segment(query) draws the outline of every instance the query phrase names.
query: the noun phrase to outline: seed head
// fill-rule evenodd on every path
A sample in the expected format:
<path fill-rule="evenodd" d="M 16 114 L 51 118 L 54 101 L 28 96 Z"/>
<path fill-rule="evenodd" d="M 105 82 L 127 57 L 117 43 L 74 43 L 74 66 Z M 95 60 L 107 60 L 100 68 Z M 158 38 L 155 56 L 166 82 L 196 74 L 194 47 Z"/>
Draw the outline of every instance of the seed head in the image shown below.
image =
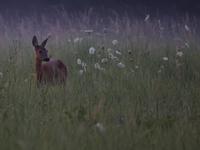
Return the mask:
<path fill-rule="evenodd" d="M 104 32 L 106 35 L 107 32 L 106 28 L 104 28 Z"/>
<path fill-rule="evenodd" d="M 104 49 L 104 45 L 103 44 L 101 48 L 102 48 L 103 51 Z"/>

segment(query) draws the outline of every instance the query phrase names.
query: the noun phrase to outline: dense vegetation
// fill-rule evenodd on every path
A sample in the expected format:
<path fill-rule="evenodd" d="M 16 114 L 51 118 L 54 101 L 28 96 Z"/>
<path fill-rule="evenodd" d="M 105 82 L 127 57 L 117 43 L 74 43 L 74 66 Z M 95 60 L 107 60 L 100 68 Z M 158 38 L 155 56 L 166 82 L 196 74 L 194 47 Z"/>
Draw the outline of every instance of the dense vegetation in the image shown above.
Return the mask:
<path fill-rule="evenodd" d="M 33 16 L 29 18 L 12 18 L 9 22 L 1 17 L 0 49 L 0 150 L 37 149 L 110 149 L 171 149 L 200 149 L 200 110 L 199 106 L 200 90 L 199 83 L 200 63 L 199 58 L 200 54 L 199 35 L 199 20 L 195 18 L 182 17 L 178 20 L 163 18 L 159 20 L 151 20 L 151 18 L 138 19 L 126 15 L 120 16 L 113 11 L 113 15 L 103 18 L 91 13 L 86 14 L 82 13 L 69 17 L 65 12 L 59 12 L 52 17 L 40 16 Z M 46 46 L 51 57 L 61 59 L 68 69 L 67 87 L 57 85 L 52 87 L 43 84 L 39 90 L 34 82 L 34 51 L 31 44 L 32 38 L 36 34 L 40 43 L 50 34 L 52 35 Z"/>

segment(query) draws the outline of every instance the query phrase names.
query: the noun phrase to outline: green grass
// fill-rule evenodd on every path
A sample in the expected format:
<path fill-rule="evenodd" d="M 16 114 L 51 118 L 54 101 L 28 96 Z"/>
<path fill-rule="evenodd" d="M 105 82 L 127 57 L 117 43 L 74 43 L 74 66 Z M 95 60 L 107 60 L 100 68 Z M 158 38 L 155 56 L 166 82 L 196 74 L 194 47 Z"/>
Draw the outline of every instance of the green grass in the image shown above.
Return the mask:
<path fill-rule="evenodd" d="M 98 23 L 99 30 L 94 31 L 89 35 L 83 30 L 97 28 L 96 26 L 84 21 L 78 17 L 71 20 L 74 25 L 74 32 L 63 27 L 62 23 L 68 26 L 67 20 L 59 20 L 62 26 L 55 28 L 54 23 L 48 22 L 44 26 L 48 24 L 52 27 L 42 32 L 39 27 L 36 31 L 32 30 L 35 26 L 28 26 L 32 21 L 26 20 L 25 25 L 15 24 L 18 29 L 21 36 L 19 39 L 15 39 L 16 33 L 10 34 L 6 31 L 1 38 L 2 40 L 0 48 L 0 71 L 3 75 L 0 80 L 0 150 L 37 149 L 43 150 L 58 149 L 131 149 L 176 149 L 198 149 L 200 146 L 200 112 L 199 101 L 200 97 L 199 76 L 200 55 L 198 37 L 194 32 L 190 35 L 184 28 L 184 20 L 179 24 L 173 21 L 163 21 L 164 30 L 159 27 L 158 22 L 154 21 L 150 21 L 146 23 L 142 20 L 125 18 L 125 20 L 115 21 L 114 28 L 111 19 L 109 22 L 109 17 L 104 19 L 109 23 L 106 35 L 103 30 L 100 20 Z M 67 83 L 67 87 L 57 86 L 49 87 L 45 85 L 38 89 L 34 82 L 34 51 L 31 44 L 33 35 L 40 34 L 38 39 L 40 44 L 44 40 L 45 34 L 51 32 L 52 36 L 49 40 L 46 47 L 53 58 L 61 59 L 67 67 L 68 72 Z M 86 72 L 82 66 L 77 64 L 77 59 L 80 59 L 87 64 Z M 119 60 L 109 58 L 108 47 L 111 51 Z M 191 30 L 197 29 L 197 25 L 191 21 L 190 26 Z M 89 47 L 93 47 L 96 49 L 95 54 L 89 54 Z M 83 40 L 76 43 L 73 42 L 76 37 L 83 37 Z M 183 52 L 183 56 L 178 58 L 177 54 L 178 48 Z M 101 69 L 95 69 L 94 64 L 99 62 Z M 115 47 L 111 42 L 115 39 L 119 40 Z M 126 66 L 121 68 L 116 65 L 121 62 Z M 103 58 L 109 59 L 106 63 L 100 63 Z M 116 54 L 116 50 L 120 51 L 121 55 Z M 162 57 L 168 57 L 167 61 L 163 60 Z M 99 31 L 102 36 L 94 34 Z M 176 26 L 173 33 L 172 25 Z M 189 43 L 189 48 L 183 43 Z M 84 70 L 81 75 L 78 70 Z M 178 36 L 181 40 L 175 40 Z M 67 42 L 69 38 L 72 42 Z"/>

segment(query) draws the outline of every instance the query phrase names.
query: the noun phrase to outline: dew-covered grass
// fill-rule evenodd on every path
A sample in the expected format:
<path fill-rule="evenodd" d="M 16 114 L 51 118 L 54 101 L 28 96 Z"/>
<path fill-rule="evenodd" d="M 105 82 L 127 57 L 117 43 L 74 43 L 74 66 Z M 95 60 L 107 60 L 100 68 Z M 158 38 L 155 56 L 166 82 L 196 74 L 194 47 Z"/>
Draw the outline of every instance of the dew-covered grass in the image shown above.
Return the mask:
<path fill-rule="evenodd" d="M 71 18 L 55 15 L 57 21 L 52 23 L 49 17 L 38 24 L 37 17 L 27 18 L 14 22 L 8 21 L 7 25 L 0 35 L 0 137 L 0 150 L 37 149 L 43 150 L 66 149 L 131 149 L 171 149 L 198 149 L 200 145 L 200 109 L 199 105 L 200 93 L 200 69 L 199 64 L 200 48 L 198 31 L 200 27 L 196 18 L 189 20 L 186 16 L 186 19 L 174 20 L 170 19 L 154 20 L 150 18 L 138 19 L 126 15 L 121 17 L 115 14 L 104 18 L 98 17 L 94 14 L 80 14 Z M 32 38 L 36 34 L 40 44 L 48 35 L 52 34 L 46 46 L 48 53 L 52 58 L 61 59 L 66 66 L 68 71 L 67 83 L 66 87 L 57 85 L 53 86 L 43 85 L 38 89 L 34 82 L 34 51 L 31 44 Z"/>

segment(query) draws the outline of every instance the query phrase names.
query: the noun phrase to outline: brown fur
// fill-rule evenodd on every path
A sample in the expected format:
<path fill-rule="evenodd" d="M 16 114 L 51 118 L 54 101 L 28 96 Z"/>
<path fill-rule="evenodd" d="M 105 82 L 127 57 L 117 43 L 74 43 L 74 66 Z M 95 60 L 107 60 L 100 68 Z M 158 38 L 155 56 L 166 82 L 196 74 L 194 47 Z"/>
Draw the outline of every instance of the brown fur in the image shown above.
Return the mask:
<path fill-rule="evenodd" d="M 48 39 L 48 37 L 39 47 L 37 39 L 34 35 L 32 43 L 35 48 L 35 79 L 38 86 L 38 88 L 41 83 L 43 84 L 47 83 L 51 85 L 55 84 L 53 83 L 64 84 L 64 85 L 66 84 L 67 74 L 67 69 L 66 67 L 61 60 L 57 59 L 54 59 L 50 60 L 47 54 L 48 51 L 46 50 L 44 46 L 45 46 Z M 44 63 L 41 62 L 44 61 L 48 61 Z"/>

